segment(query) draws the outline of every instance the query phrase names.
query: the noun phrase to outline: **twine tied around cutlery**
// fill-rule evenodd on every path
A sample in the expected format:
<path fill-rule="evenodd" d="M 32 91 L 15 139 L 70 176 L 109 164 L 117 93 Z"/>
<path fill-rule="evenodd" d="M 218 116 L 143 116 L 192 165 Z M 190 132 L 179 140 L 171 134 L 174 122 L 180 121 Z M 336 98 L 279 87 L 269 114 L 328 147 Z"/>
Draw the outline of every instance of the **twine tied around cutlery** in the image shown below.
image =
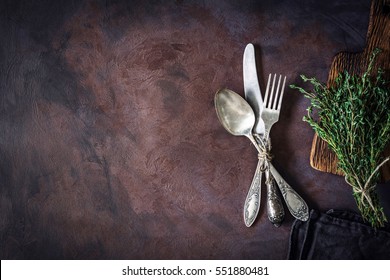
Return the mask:
<path fill-rule="evenodd" d="M 269 137 L 267 141 L 266 141 L 259 135 L 255 134 L 257 135 L 254 135 L 257 143 L 260 150 L 258 154 L 258 159 L 263 161 L 262 169 L 263 173 L 267 168 L 268 166 L 268 161 L 269 163 L 272 159 L 271 148 L 271 140 Z"/>

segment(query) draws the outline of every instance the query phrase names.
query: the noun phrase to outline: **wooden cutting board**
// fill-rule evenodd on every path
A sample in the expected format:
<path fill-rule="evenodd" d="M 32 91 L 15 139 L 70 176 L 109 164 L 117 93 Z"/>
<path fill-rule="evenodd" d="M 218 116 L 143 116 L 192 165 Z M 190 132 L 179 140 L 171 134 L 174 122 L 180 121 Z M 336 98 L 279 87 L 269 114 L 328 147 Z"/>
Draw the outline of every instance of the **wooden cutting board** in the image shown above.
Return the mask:
<path fill-rule="evenodd" d="M 385 70 L 386 79 L 389 79 L 390 73 L 390 0 L 372 0 L 370 16 L 367 37 L 367 41 L 366 48 L 360 53 L 352 53 L 342 52 L 336 55 L 332 63 L 328 79 L 328 86 L 333 84 L 338 73 L 346 70 L 351 73 L 360 74 L 364 73 L 367 67 L 370 56 L 374 48 L 378 47 L 383 50 L 379 55 L 377 61 L 377 66 Z M 311 166 L 318 170 L 335 174 L 344 175 L 341 171 L 337 169 L 337 159 L 335 155 L 329 148 L 327 143 L 315 135 L 313 140 L 310 159 Z M 388 163 L 381 168 L 382 176 L 384 181 L 390 180 L 390 163 Z M 390 155 L 390 145 L 388 145 L 385 155 Z"/>

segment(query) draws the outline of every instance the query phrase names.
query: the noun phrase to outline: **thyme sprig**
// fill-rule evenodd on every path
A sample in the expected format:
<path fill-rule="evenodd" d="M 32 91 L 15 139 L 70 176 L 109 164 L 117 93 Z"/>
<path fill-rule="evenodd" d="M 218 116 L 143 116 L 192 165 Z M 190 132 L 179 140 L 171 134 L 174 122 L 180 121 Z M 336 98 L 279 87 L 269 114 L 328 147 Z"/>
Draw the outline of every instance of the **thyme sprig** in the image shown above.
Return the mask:
<path fill-rule="evenodd" d="M 309 99 L 311 104 L 307 110 L 307 115 L 303 118 L 314 130 L 320 138 L 327 142 L 338 158 L 338 167 L 344 172 L 346 182 L 352 187 L 353 195 L 364 220 L 368 221 L 374 228 L 384 226 L 387 220 L 375 191 L 375 187 L 380 178 L 379 170 L 382 165 L 390 160 L 390 157 L 383 158 L 383 152 L 390 138 L 390 99 L 389 82 L 385 79 L 383 71 L 379 69 L 376 73 L 372 73 L 375 60 L 380 50 L 375 48 L 370 58 L 366 72 L 361 75 L 352 75 L 345 71 L 337 76 L 333 85 L 328 87 L 314 78 L 310 78 L 300 75 L 304 82 L 309 82 L 313 87 L 313 91 L 307 91 L 300 87 L 290 84 L 291 88 L 297 89 Z"/>

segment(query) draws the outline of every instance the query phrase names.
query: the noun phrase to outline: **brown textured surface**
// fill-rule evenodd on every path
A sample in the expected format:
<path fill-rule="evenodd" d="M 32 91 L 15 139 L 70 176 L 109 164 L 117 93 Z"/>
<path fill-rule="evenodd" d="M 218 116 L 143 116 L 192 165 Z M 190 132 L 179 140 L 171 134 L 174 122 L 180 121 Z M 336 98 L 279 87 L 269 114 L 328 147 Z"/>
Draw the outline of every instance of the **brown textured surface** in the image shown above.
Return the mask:
<path fill-rule="evenodd" d="M 260 211 L 260 216 L 251 228 L 245 228 L 242 216 L 243 203 L 256 166 L 256 152 L 247 139 L 229 135 L 218 122 L 213 105 L 214 93 L 222 86 L 242 93 L 242 54 L 246 43 L 251 42 L 257 46 L 260 82 L 264 89 L 264 79 L 270 72 L 285 73 L 289 83 L 300 84 L 299 74 L 314 75 L 325 81 L 334 55 L 342 50 L 359 51 L 365 46 L 370 4 L 368 0 L 318 1 L 212 1 L 9 1 L 0 1 L 0 258 L 6 259 L 282 259 L 286 257 L 289 232 L 293 219 L 288 213 L 282 227 L 276 228 L 267 221 L 264 206 Z M 350 189 L 339 176 L 316 171 L 310 167 L 309 157 L 313 131 L 301 120 L 309 103 L 300 94 L 287 89 L 280 119 L 273 129 L 274 162 L 280 172 L 313 208 L 324 210 L 331 208 L 356 209 Z"/>
<path fill-rule="evenodd" d="M 359 53 L 354 53 L 342 52 L 336 55 L 333 61 L 328 78 L 328 85 L 332 84 L 339 73 L 345 70 L 350 73 L 363 74 L 367 67 L 370 56 L 375 48 L 380 48 L 382 51 L 378 57 L 376 66 L 379 67 L 385 71 L 388 80 L 390 76 L 390 0 L 374 0 L 371 4 L 371 9 L 367 37 L 367 44 L 363 51 Z M 311 165 L 315 168 L 319 170 L 336 174 L 342 175 L 342 173 L 337 167 L 337 158 L 324 141 L 315 134 L 313 141 L 310 159 Z M 381 169 L 382 175 L 384 181 L 390 180 L 390 163 L 386 163 Z M 385 156 L 390 155 L 390 146 L 385 152 Z"/>

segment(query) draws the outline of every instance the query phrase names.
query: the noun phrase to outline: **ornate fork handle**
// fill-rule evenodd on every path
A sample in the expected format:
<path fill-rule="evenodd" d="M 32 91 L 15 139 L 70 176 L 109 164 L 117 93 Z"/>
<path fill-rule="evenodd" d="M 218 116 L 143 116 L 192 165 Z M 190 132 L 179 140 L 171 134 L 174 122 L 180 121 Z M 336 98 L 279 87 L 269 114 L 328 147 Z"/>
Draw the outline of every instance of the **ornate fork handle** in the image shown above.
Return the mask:
<path fill-rule="evenodd" d="M 307 221 L 309 217 L 309 209 L 306 203 L 292 188 L 282 177 L 277 171 L 271 163 L 269 163 L 269 167 L 272 174 L 282 194 L 286 204 L 291 214 L 296 218 L 303 221 Z"/>
<path fill-rule="evenodd" d="M 261 196 L 261 181 L 263 170 L 263 161 L 259 159 L 256 169 L 255 173 L 244 204 L 244 218 L 245 224 L 248 228 L 252 225 L 256 218 L 258 214 L 260 206 Z"/>

